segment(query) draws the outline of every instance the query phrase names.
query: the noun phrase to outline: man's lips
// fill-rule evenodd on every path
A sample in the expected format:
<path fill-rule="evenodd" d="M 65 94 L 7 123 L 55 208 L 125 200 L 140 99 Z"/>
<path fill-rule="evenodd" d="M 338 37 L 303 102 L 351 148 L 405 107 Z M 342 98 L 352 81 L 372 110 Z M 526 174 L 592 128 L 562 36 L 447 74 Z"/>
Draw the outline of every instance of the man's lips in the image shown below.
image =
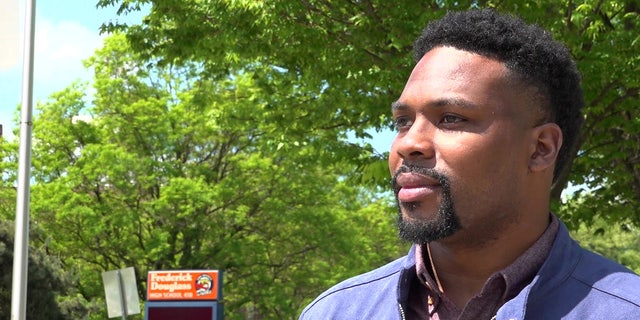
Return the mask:
<path fill-rule="evenodd" d="M 435 178 L 414 173 L 401 173 L 396 177 L 397 197 L 400 202 L 415 202 L 421 200 L 426 197 L 432 195 L 435 191 L 441 187 L 440 182 Z"/>

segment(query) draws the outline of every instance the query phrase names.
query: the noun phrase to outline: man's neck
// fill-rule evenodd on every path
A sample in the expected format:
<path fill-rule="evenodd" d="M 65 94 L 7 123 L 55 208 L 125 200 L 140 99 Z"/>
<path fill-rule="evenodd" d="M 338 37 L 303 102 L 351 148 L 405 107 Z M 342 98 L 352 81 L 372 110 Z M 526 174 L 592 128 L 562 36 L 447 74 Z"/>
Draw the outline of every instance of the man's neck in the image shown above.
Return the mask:
<path fill-rule="evenodd" d="M 439 241 L 430 243 L 430 249 L 433 260 L 434 278 L 437 274 L 438 279 L 442 285 L 445 295 L 455 303 L 458 307 L 463 308 L 470 299 L 480 293 L 488 278 L 493 274 L 507 267 L 534 243 L 546 229 L 547 224 L 526 228 L 516 226 L 505 231 L 494 241 L 484 243 L 479 246 L 467 247 L 456 241 Z"/>

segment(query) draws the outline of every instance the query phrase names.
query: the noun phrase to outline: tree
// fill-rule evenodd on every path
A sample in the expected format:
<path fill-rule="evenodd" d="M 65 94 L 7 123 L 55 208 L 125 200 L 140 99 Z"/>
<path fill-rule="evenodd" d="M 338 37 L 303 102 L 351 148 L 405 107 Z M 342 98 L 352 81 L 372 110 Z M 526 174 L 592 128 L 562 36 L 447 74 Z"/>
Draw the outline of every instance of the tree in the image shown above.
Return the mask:
<path fill-rule="evenodd" d="M 528 21 L 540 24 L 569 46 L 583 75 L 586 100 L 586 123 L 576 150 L 574 169 L 563 171 L 551 194 L 556 202 L 568 183 L 599 192 L 581 194 L 587 198 L 577 212 L 562 212 L 563 219 L 575 225 L 599 215 L 618 221 L 630 217 L 634 224 L 640 224 L 640 214 L 632 209 L 640 205 L 639 116 L 636 106 L 640 97 L 639 3 L 635 0 L 615 1 L 592 0 L 468 1 L 393 1 L 375 0 L 338 2 L 322 0 L 290 1 L 181 1 L 165 0 L 139 1 L 99 0 L 97 6 L 117 6 L 120 14 L 139 9 L 144 3 L 150 12 L 138 25 L 103 24 L 103 31 L 124 30 L 136 51 L 150 59 L 156 59 L 159 63 L 197 61 L 203 62 L 202 72 L 209 75 L 223 75 L 256 62 L 277 67 L 287 74 L 295 74 L 301 87 L 313 84 L 323 89 L 324 108 L 318 111 L 319 122 L 314 122 L 310 130 L 332 124 L 342 132 L 352 130 L 364 137 L 368 129 L 383 130 L 389 123 L 387 105 L 398 96 L 411 66 L 411 45 L 427 21 L 442 16 L 446 10 L 487 7 L 518 14 Z M 381 155 L 362 165 L 380 186 L 386 183 L 386 173 L 377 162 L 384 161 Z"/>
<path fill-rule="evenodd" d="M 568 178 L 571 183 L 581 187 L 571 201 L 575 203 L 562 206 L 573 210 L 565 210 L 565 219 L 576 226 L 580 223 L 603 219 L 612 223 L 631 223 L 636 225 L 640 224 L 640 215 L 636 209 L 640 202 L 640 162 L 638 162 L 640 130 L 637 119 L 640 115 L 636 107 L 640 99 L 639 55 L 638 16 L 640 9 L 637 1 L 582 1 L 582 3 L 548 6 L 565 17 L 557 22 L 553 29 L 570 45 L 583 77 L 586 106 L 586 121 L 581 136 L 581 144 L 575 159 L 572 174 Z M 559 189 L 554 193 L 559 197 Z"/>
<path fill-rule="evenodd" d="M 29 248 L 29 264 L 27 280 L 27 292 L 26 311 L 30 319 L 82 319 L 91 311 L 85 305 L 81 297 L 76 296 L 73 288 L 75 281 L 71 272 L 64 270 L 59 260 L 46 252 L 46 248 Z M 0 316 L 4 318 L 10 318 L 11 310 L 13 262 L 14 232 L 12 223 L 5 220 L 0 220 Z"/>
<path fill-rule="evenodd" d="M 56 255 L 51 254 L 47 243 L 43 243 L 39 246 L 29 246 L 27 285 L 27 302 L 26 309 L 30 319 L 83 319 L 96 310 L 96 306 L 89 303 L 80 296 L 75 288 L 78 282 L 74 268 L 64 267 Z M 16 141 L 9 141 L 0 137 L 0 318 L 10 318 L 10 313 L 14 248 L 14 221 L 16 210 L 17 191 L 15 185 L 18 163 L 17 159 L 18 145 Z M 36 223 L 31 226 L 30 235 L 41 238 L 41 230 Z"/>
<path fill-rule="evenodd" d="M 335 131 L 319 128 L 311 135 L 306 127 L 321 95 L 281 76 L 283 70 L 255 63 L 225 78 L 211 79 L 201 75 L 202 64 L 186 63 L 181 65 L 150 63 L 131 51 L 124 36 L 113 35 L 87 64 L 95 70 L 94 99 L 88 103 L 85 85 L 77 83 L 53 95 L 50 101 L 40 105 L 34 124 L 34 184 L 32 205 L 35 220 L 47 232 L 34 239 L 37 243 L 48 243 L 52 251 L 59 254 L 66 267 L 78 265 L 81 276 L 79 291 L 86 300 L 100 303 L 103 295 L 99 278 L 100 272 L 130 266 L 135 268 L 143 300 L 147 270 L 158 270 L 211 268 L 224 270 L 225 309 L 229 318 L 294 318 L 317 291 L 356 272 L 361 272 L 396 257 L 401 251 L 392 229 L 391 202 L 375 192 L 353 185 L 349 177 L 355 165 L 343 159 L 360 156 L 360 148 L 337 138 Z M 281 108 L 282 104 L 300 106 L 295 112 Z M 352 249 L 360 253 L 355 257 L 351 256 Z"/>

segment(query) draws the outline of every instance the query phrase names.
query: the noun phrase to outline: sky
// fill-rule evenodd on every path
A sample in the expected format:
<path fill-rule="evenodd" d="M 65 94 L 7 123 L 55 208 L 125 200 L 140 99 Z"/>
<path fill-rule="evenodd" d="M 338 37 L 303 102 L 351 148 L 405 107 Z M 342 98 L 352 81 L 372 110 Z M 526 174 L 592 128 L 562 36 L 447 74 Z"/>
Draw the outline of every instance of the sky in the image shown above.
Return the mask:
<path fill-rule="evenodd" d="M 99 26 L 106 21 L 136 22 L 143 18 L 141 14 L 135 16 L 117 17 L 115 8 L 98 9 L 95 4 L 98 0 L 67 0 L 63 1 L 36 1 L 34 58 L 33 77 L 33 104 L 35 113 L 37 101 L 45 101 L 53 93 L 61 90 L 77 80 L 91 80 L 91 72 L 83 67 L 82 61 L 93 55 L 94 51 L 101 46 L 103 38 L 99 33 Z M 18 107 L 21 102 L 23 75 L 23 63 L 22 59 L 25 15 L 25 0 L 18 0 L 19 22 L 19 61 L 10 68 L 0 68 L 0 122 L 3 126 L 3 135 L 10 140 L 13 136 L 12 130 L 18 128 L 17 121 L 19 114 Z M 0 0 L 1 1 L 17 1 L 15 0 Z M 9 50 L 5 47 L 0 50 Z M 6 47 L 6 42 L 1 44 Z"/>

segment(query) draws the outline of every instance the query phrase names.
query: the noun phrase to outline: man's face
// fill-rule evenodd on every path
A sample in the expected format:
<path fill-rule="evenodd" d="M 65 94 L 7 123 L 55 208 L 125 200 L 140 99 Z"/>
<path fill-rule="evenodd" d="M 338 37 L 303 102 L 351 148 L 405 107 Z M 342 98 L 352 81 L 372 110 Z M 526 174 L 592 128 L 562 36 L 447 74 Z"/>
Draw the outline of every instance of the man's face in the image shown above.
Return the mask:
<path fill-rule="evenodd" d="M 531 132 L 535 122 L 534 104 L 529 93 L 510 81 L 507 68 L 500 62 L 475 54 L 448 47 L 437 47 L 428 52 L 416 65 L 398 101 L 393 104 L 392 110 L 398 132 L 391 148 L 389 164 L 399 208 L 400 236 L 417 244 L 443 239 L 447 241 L 462 241 L 468 245 L 480 245 L 495 238 L 519 218 L 521 199 L 527 195 L 526 184 L 530 150 Z"/>

